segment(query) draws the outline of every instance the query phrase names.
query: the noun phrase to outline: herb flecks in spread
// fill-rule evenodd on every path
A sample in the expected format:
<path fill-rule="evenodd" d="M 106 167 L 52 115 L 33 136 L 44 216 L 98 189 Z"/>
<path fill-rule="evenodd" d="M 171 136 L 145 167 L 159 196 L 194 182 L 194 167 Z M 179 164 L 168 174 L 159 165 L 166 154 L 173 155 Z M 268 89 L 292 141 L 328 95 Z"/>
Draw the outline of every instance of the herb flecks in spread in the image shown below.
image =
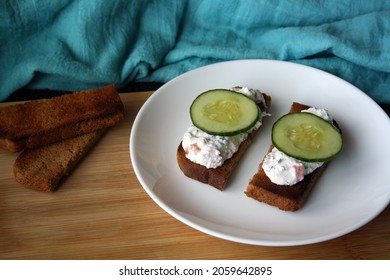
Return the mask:
<path fill-rule="evenodd" d="M 228 133 L 233 134 L 228 136 L 220 135 L 214 135 L 205 129 L 206 131 L 203 130 L 194 125 L 191 125 L 184 135 L 183 138 L 182 145 L 188 159 L 195 163 L 202 165 L 208 168 L 216 168 L 222 165 L 227 159 L 231 158 L 238 149 L 241 143 L 246 140 L 249 134 L 260 127 L 262 123 L 262 118 L 268 114 L 262 113 L 256 105 L 257 115 L 254 123 L 251 125 L 249 120 L 242 132 L 237 133 L 233 132 L 235 128 Z M 235 103 L 219 101 L 212 106 L 218 106 L 213 108 L 206 107 L 210 116 L 218 121 L 224 122 L 227 119 L 233 122 L 238 115 L 248 113 L 244 111 L 242 112 L 236 107 Z M 246 88 L 247 87 L 235 87 L 231 90 L 245 95 L 253 100 L 257 105 L 262 104 L 266 106 L 264 98 L 262 94 L 259 90 Z M 230 119 L 229 115 L 233 115 Z M 235 109 L 232 111 L 229 109 Z"/>
<path fill-rule="evenodd" d="M 307 175 L 311 173 L 315 170 L 323 165 L 323 162 L 307 162 L 301 161 L 292 157 L 288 156 L 276 148 L 273 148 L 270 153 L 267 154 L 263 162 L 262 166 L 265 173 L 270 180 L 274 183 L 278 185 L 293 185 L 303 180 L 305 175 Z"/>

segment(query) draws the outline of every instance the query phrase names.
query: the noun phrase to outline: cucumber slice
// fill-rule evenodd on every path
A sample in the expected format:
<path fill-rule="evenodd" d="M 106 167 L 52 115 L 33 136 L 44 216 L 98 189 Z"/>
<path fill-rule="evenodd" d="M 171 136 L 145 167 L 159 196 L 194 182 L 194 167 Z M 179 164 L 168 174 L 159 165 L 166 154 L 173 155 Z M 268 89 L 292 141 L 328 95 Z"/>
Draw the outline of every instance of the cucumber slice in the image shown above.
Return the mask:
<path fill-rule="evenodd" d="M 290 113 L 281 117 L 274 124 L 272 130 L 272 141 L 275 147 L 289 156 L 308 162 L 323 162 L 331 159 L 341 152 L 343 144 L 342 137 L 340 131 L 334 126 L 320 117 L 310 113 L 304 112 L 299 112 L 297 113 Z"/>
<path fill-rule="evenodd" d="M 190 113 L 191 119 L 194 125 L 203 131 L 211 135 L 232 136 L 247 131 L 255 125 L 259 118 L 259 109 L 255 102 L 252 99 L 245 95 L 234 91 L 223 89 L 213 89 L 200 94 L 193 102 L 190 108 Z"/>

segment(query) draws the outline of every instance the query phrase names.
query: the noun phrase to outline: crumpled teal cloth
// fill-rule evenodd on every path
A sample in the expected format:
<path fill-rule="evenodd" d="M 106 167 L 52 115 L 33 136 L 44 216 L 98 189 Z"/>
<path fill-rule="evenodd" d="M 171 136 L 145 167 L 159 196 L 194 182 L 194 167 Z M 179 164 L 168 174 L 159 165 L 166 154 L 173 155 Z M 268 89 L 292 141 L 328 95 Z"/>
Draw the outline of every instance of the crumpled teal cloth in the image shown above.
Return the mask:
<path fill-rule="evenodd" d="M 293 1 L 257 0 L 235 1 L 215 0 L 161 1 L 120 0 L 116 1 L 96 0 L 53 0 L 49 1 L 41 0 L 2 0 L 0 4 L 0 101 L 4 99 L 20 88 L 66 90 L 73 91 L 115 83 L 119 88 L 132 81 L 151 81 L 166 82 L 183 73 L 198 67 L 222 61 L 242 59 L 272 59 L 290 61 L 315 67 L 336 75 L 360 88 L 376 101 L 382 103 L 390 103 L 390 1 L 374 1 L 336 0 L 320 1 L 297 0 Z"/>

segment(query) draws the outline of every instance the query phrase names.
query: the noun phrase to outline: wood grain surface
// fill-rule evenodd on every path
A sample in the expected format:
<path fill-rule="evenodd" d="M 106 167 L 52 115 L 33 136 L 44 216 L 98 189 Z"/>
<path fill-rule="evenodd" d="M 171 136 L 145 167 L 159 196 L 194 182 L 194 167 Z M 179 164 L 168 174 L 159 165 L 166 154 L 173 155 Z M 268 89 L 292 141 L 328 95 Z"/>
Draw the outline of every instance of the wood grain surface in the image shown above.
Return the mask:
<path fill-rule="evenodd" d="M 203 233 L 191 228 L 172 217 L 153 202 L 140 185 L 134 173 L 129 156 L 129 135 L 136 114 L 152 92 L 134 92 L 121 94 L 126 110 L 126 119 L 109 130 L 105 136 L 54 193 L 44 193 L 23 187 L 14 180 L 12 167 L 17 154 L 0 150 L 0 259 L 165 259 L 354 259 L 390 259 L 390 207 L 386 208 L 380 215 L 363 227 L 347 235 L 328 241 L 310 245 L 287 247 L 274 247 L 246 245 L 223 240 Z M 6 106 L 10 103 L 0 103 L 0 106 Z"/>

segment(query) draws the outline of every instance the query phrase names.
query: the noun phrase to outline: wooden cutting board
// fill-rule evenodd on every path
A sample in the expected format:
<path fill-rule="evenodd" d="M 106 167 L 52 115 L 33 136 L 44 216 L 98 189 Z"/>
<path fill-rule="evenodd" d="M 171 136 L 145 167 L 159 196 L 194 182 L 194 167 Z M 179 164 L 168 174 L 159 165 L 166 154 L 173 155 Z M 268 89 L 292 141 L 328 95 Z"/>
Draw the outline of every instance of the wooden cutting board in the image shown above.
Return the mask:
<path fill-rule="evenodd" d="M 28 189 L 20 185 L 14 180 L 12 166 L 17 154 L 0 150 L 0 259 L 390 259 L 390 211 L 389 206 L 375 219 L 363 227 L 349 234 L 330 241 L 310 245 L 290 247 L 271 247 L 246 245 L 223 240 L 200 232 L 185 225 L 168 214 L 153 202 L 140 185 L 133 171 L 129 154 L 129 138 L 132 125 L 137 113 L 152 92 L 135 92 L 120 94 L 126 109 L 126 119 L 111 129 L 65 181 L 55 193 L 44 193 Z M 0 103 L 0 106 L 6 106 L 10 103 Z"/>

